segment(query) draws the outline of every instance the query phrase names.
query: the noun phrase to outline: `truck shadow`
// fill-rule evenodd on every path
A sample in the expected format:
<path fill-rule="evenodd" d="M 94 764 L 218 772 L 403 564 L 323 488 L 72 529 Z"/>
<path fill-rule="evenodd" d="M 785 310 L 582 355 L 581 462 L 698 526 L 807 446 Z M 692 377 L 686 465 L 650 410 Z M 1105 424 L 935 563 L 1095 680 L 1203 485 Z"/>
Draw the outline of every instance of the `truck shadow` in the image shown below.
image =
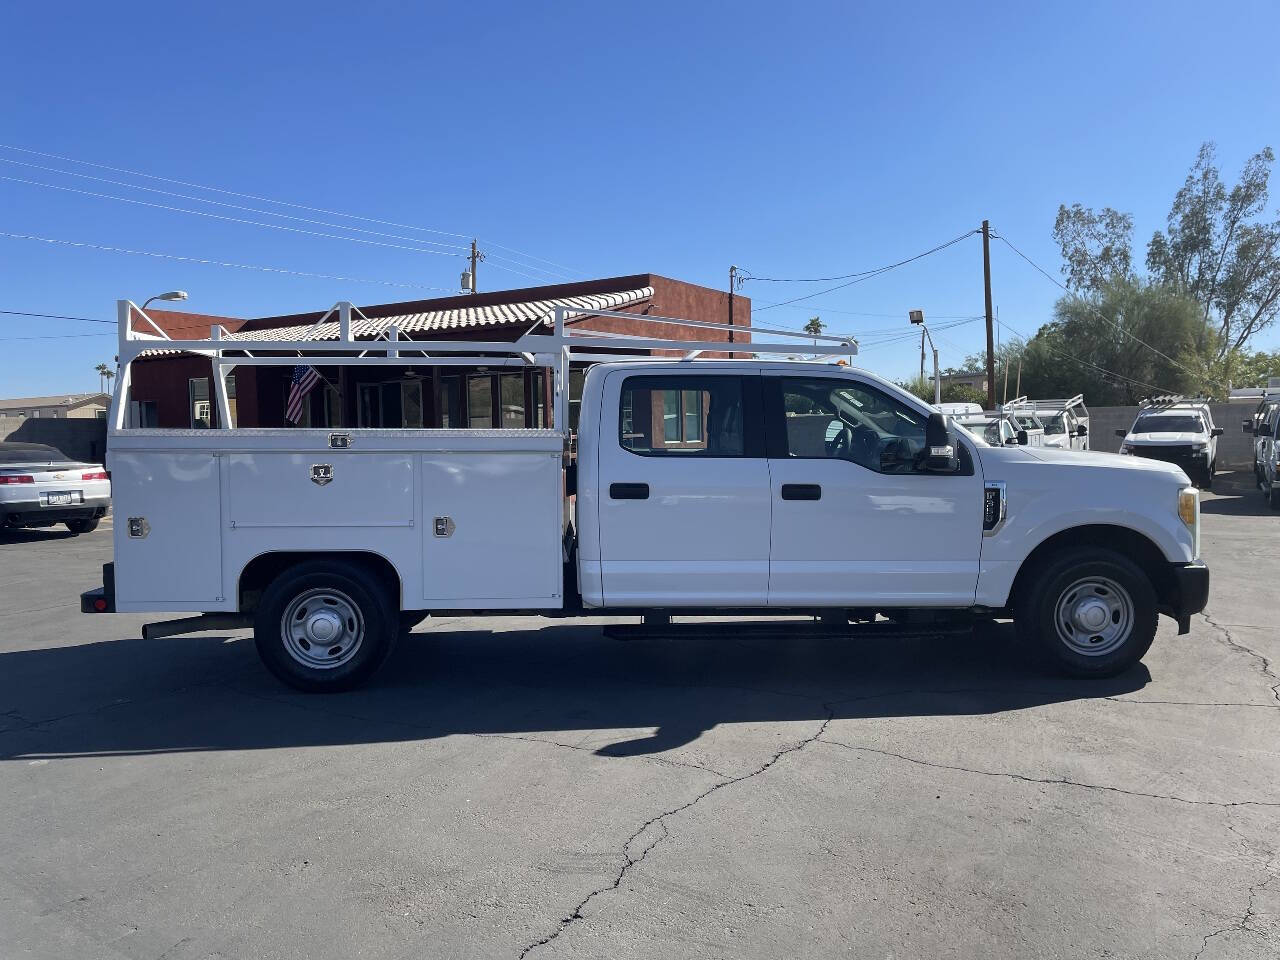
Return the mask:
<path fill-rule="evenodd" d="M 1215 477 L 1214 494 L 1202 495 L 1201 510 L 1203 514 L 1234 516 L 1261 516 L 1274 514 L 1266 498 L 1258 488 L 1252 471 L 1238 471 Z"/>
<path fill-rule="evenodd" d="M 536 738 L 611 757 L 661 754 L 693 742 L 717 725 L 843 719 L 992 714 L 1066 701 L 1121 695 L 1143 688 L 1151 676 L 1141 664 L 1115 679 L 1084 681 L 1051 676 L 1028 664 L 1011 639 L 1011 625 L 997 625 L 978 638 L 862 639 L 806 637 L 744 640 L 729 638 L 615 641 L 603 638 L 599 626 L 533 620 L 528 629 L 502 631 L 455 629 L 443 622 L 403 639 L 380 673 L 364 689 L 339 695 L 304 695 L 281 686 L 259 665 L 251 640 L 218 635 L 158 640 L 127 639 L 0 653 L 0 760 L 279 748 L 412 741 L 458 735 Z"/>

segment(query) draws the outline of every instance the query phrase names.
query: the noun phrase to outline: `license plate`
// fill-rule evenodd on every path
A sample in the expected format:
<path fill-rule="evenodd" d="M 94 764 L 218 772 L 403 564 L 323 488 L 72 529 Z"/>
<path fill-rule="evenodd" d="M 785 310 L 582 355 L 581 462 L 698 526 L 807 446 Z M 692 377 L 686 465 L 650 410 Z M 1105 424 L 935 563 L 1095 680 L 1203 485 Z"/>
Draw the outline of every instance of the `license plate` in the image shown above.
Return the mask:
<path fill-rule="evenodd" d="M 74 494 L 69 492 L 64 493 L 51 493 L 47 495 L 47 502 L 49 506 L 62 505 L 67 505 L 73 503 Z"/>

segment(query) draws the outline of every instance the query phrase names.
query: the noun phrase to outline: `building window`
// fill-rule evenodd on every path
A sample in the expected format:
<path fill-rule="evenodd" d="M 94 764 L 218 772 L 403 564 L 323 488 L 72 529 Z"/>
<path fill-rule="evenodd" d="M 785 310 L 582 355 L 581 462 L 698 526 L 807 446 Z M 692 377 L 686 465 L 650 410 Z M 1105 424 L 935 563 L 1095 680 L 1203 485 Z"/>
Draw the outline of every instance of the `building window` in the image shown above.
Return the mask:
<path fill-rule="evenodd" d="M 461 377 L 457 375 L 447 375 L 439 378 L 440 390 L 439 406 L 440 412 L 440 425 L 444 428 L 459 428 L 463 427 L 462 410 L 462 396 Z"/>
<path fill-rule="evenodd" d="M 522 428 L 526 427 L 525 379 L 523 371 L 516 373 L 504 373 L 499 376 L 501 407 L 501 427 L 506 428 Z"/>
<path fill-rule="evenodd" d="M 423 401 L 422 382 L 419 378 L 400 382 L 401 396 L 401 425 L 406 428 L 421 428 L 423 424 Z"/>
<path fill-rule="evenodd" d="M 620 401 L 619 442 L 624 449 L 643 455 L 667 455 L 733 457 L 744 456 L 744 408 L 741 379 L 733 376 L 699 378 L 628 377 L 623 384 Z"/>
<path fill-rule="evenodd" d="M 209 429 L 212 425 L 212 409 L 209 390 L 210 386 L 209 378 L 190 378 L 189 383 L 189 394 L 190 426 L 194 429 Z"/>
<path fill-rule="evenodd" d="M 473 429 L 491 428 L 493 424 L 493 394 L 492 377 L 488 374 L 468 377 L 467 383 L 468 393 L 468 426 Z"/>

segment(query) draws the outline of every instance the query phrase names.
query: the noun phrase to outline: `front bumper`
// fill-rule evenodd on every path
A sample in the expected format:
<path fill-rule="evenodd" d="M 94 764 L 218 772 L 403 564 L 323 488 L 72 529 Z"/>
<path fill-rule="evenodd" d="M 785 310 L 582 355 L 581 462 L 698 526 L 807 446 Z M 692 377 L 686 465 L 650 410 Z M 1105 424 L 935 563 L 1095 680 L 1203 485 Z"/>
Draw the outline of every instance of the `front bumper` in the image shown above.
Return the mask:
<path fill-rule="evenodd" d="M 1208 603 L 1210 576 L 1208 566 L 1200 560 L 1185 564 L 1176 564 L 1171 566 L 1175 591 L 1169 612 L 1177 621 L 1180 635 L 1189 633 L 1191 616 L 1204 610 Z"/>

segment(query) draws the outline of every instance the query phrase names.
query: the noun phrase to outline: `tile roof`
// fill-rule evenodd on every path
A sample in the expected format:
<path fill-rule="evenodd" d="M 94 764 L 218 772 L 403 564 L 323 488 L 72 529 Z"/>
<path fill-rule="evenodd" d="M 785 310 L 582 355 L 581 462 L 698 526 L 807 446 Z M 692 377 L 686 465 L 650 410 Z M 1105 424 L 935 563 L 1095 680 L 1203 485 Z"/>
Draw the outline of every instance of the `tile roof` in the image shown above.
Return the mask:
<path fill-rule="evenodd" d="M 372 338 L 394 322 L 401 334 L 428 333 L 434 331 L 455 330 L 523 324 L 531 326 L 540 321 L 549 322 L 554 308 L 559 306 L 569 308 L 579 313 L 588 314 L 595 310 L 612 310 L 652 298 L 654 291 L 652 285 L 631 290 L 463 307 L 379 317 L 367 321 L 353 315 L 352 334 L 355 338 Z M 299 338 L 306 334 L 308 340 L 337 340 L 339 335 L 339 324 L 336 319 L 316 326 L 312 324 L 285 326 L 239 331 L 226 338 L 235 341 L 254 341 Z"/>

